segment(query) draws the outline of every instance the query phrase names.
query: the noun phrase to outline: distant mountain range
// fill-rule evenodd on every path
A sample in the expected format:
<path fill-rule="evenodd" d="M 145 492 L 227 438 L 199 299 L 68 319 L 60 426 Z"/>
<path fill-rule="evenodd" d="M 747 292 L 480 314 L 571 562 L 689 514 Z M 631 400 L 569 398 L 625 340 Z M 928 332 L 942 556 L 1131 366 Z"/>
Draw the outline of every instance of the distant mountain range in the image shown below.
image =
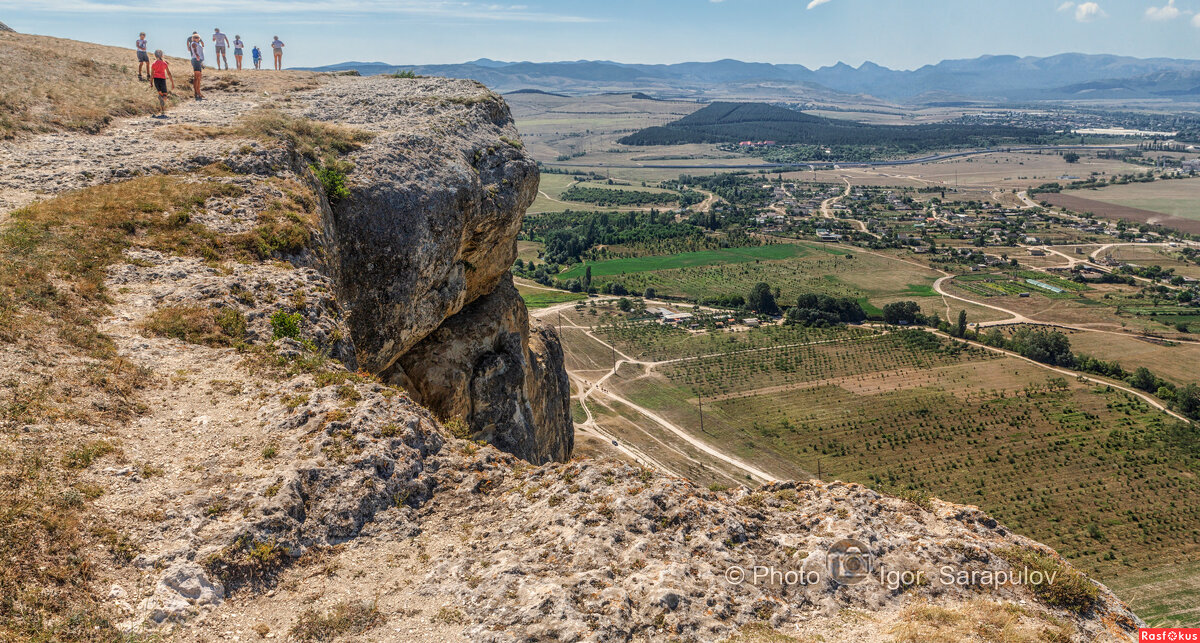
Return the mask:
<path fill-rule="evenodd" d="M 543 63 L 498 61 L 482 59 L 460 64 L 420 65 L 396 65 L 379 62 L 348 62 L 313 69 L 320 71 L 356 70 L 367 76 L 405 69 L 421 74 L 475 79 L 500 92 L 530 89 L 560 93 L 592 93 L 608 91 L 647 91 L 659 97 L 718 97 L 732 94 L 794 96 L 867 95 L 890 101 L 926 103 L 960 100 L 1011 101 L 1083 99 L 1129 99 L 1162 98 L 1200 101 L 1200 60 L 1146 58 L 1068 53 L 1047 57 L 987 56 L 963 60 L 949 60 L 912 70 L 893 70 L 867 61 L 856 68 L 843 63 L 813 70 L 801 65 L 757 63 L 727 60 L 659 65 L 629 64 L 606 61 L 574 61 Z"/>

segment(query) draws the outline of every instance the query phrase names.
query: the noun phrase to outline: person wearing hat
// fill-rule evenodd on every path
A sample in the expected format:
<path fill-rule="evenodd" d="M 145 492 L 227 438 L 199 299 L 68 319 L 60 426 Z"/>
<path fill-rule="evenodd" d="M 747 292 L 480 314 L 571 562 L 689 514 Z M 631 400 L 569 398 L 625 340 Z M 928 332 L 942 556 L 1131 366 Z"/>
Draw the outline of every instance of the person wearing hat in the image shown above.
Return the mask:
<path fill-rule="evenodd" d="M 242 63 L 244 48 L 244 44 L 239 35 L 235 35 L 233 42 L 236 67 L 238 71 L 242 71 Z"/>
<path fill-rule="evenodd" d="M 203 96 L 201 92 L 201 81 L 204 57 L 204 44 L 202 39 L 198 33 L 194 32 L 188 43 L 188 48 L 191 60 L 194 75 L 193 82 L 194 96 L 197 101 L 203 100 Z"/>

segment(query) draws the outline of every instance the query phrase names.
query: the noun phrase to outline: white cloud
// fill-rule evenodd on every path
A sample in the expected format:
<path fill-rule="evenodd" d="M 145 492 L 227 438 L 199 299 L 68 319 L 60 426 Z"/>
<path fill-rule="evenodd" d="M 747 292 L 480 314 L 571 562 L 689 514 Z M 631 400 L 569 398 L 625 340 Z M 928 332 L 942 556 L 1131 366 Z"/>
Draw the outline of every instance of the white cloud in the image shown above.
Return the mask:
<path fill-rule="evenodd" d="M 454 19 L 469 19 L 493 21 L 570 23 L 595 22 L 590 18 L 565 14 L 532 11 L 525 5 L 506 5 L 454 0 L 259 0 L 250 7 L 255 14 L 291 14 L 305 12 L 315 12 L 329 14 L 395 14 Z M 0 9 L 36 10 L 49 12 L 90 13 L 139 13 L 194 14 L 247 13 L 247 3 L 241 0 L 208 0 L 190 3 L 173 0 L 44 0 L 31 6 L 27 0 L 0 0 Z"/>
<path fill-rule="evenodd" d="M 1199 13 L 1192 17 L 1192 23 L 1195 27 L 1200 28 L 1200 13 Z"/>
<path fill-rule="evenodd" d="M 819 6 L 827 3 L 832 0 L 812 0 L 808 4 L 806 9 L 811 10 Z"/>
<path fill-rule="evenodd" d="M 1173 20 L 1179 17 L 1182 13 L 1175 5 L 1175 0 L 1168 0 L 1168 4 L 1161 7 L 1148 7 L 1145 12 L 1146 19 L 1157 21 L 1166 21 Z"/>
<path fill-rule="evenodd" d="M 1069 11 L 1075 7 L 1075 3 L 1071 1 L 1061 3 L 1056 11 L 1061 12 L 1065 12 Z"/>
<path fill-rule="evenodd" d="M 1107 15 L 1096 2 L 1086 2 L 1078 4 L 1075 8 L 1074 16 L 1076 21 L 1081 22 L 1090 22 Z"/>

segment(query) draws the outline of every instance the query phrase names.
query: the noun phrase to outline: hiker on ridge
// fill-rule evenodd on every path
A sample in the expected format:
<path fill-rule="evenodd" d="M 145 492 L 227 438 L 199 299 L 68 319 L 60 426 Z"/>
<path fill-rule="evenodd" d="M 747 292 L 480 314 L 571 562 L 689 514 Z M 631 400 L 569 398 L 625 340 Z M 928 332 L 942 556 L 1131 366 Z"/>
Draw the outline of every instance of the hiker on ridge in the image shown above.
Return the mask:
<path fill-rule="evenodd" d="M 233 43 L 236 66 L 238 71 L 242 71 L 242 63 L 244 47 L 244 44 L 239 35 L 235 35 Z"/>
<path fill-rule="evenodd" d="M 147 49 L 146 32 L 141 32 L 135 43 L 136 54 L 139 66 L 138 67 L 139 81 L 143 80 L 142 73 L 143 65 L 145 66 L 147 78 L 150 76 L 151 68 L 151 64 L 148 56 Z"/>
<path fill-rule="evenodd" d="M 270 44 L 273 50 L 275 69 L 277 71 L 281 70 L 281 66 L 282 48 L 286 45 L 276 36 L 274 36 L 274 41 Z"/>
<path fill-rule="evenodd" d="M 159 49 L 154 52 L 156 60 L 150 67 L 150 73 L 151 83 L 157 91 L 160 105 L 160 114 L 156 115 L 155 118 L 167 118 L 165 111 L 165 105 L 168 92 L 166 83 L 169 78 L 171 85 L 171 91 L 175 90 L 175 82 L 168 63 L 164 60 L 164 55 L 163 50 Z"/>
<path fill-rule="evenodd" d="M 193 80 L 194 96 L 197 101 L 203 100 L 203 96 L 201 92 L 201 81 L 204 57 L 204 44 L 202 39 L 197 33 L 193 33 L 188 45 L 194 76 Z"/>
<path fill-rule="evenodd" d="M 228 71 L 228 62 L 226 53 L 226 49 L 229 41 L 227 36 L 218 29 L 220 28 L 215 28 L 214 33 L 212 38 L 215 45 L 216 64 L 219 71 L 222 67 L 222 61 L 224 61 L 224 68 Z"/>

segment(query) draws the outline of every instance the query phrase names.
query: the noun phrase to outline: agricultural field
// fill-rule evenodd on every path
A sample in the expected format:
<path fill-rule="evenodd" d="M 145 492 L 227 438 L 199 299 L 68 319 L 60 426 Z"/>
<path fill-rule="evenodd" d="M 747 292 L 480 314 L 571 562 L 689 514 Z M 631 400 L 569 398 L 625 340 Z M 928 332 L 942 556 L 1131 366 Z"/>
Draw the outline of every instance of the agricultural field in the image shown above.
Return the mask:
<path fill-rule="evenodd" d="M 524 284 L 517 282 L 517 288 L 528 309 L 534 309 L 548 307 L 553 305 L 586 299 L 586 295 L 549 289 L 531 284 Z"/>
<path fill-rule="evenodd" d="M 811 329 L 772 327 L 737 333 L 696 334 L 663 327 L 600 323 L 604 316 L 582 312 L 573 319 L 597 324 L 596 333 L 632 357 L 660 363 L 650 366 L 627 364 L 608 383 L 619 395 L 655 412 L 733 455 L 772 471 L 801 473 L 858 482 L 893 493 L 928 494 L 954 502 L 979 505 L 1008 526 L 1047 543 L 1102 580 L 1117 586 L 1127 577 L 1134 604 L 1169 616 L 1180 601 L 1169 588 L 1148 585 L 1143 570 L 1192 565 L 1200 558 L 1199 506 L 1177 501 L 1200 492 L 1200 463 L 1194 441 L 1174 422 L 1139 399 L 1108 387 L 1082 384 L 1023 361 L 974 348 L 958 347 L 916 329 L 885 334 L 867 328 Z M 704 431 L 700 432 L 698 394 L 703 397 Z M 568 353 L 576 350 L 578 335 L 566 343 Z M 1182 574 L 1192 583 L 1194 570 Z"/>
<path fill-rule="evenodd" d="M 1144 571 L 1128 573 L 1108 581 L 1107 585 L 1130 605 L 1138 615 L 1154 627 L 1194 627 L 1200 620 L 1200 562 L 1191 562 L 1157 567 Z"/>
<path fill-rule="evenodd" d="M 933 270 L 878 254 L 860 252 L 841 246 L 811 243 L 789 243 L 751 248 L 731 249 L 678 255 L 611 260 L 591 264 L 594 285 L 610 281 L 622 283 L 630 292 L 639 293 L 650 287 L 654 287 L 659 295 L 696 301 L 726 295 L 746 295 L 757 282 L 764 282 L 780 290 L 780 302 L 787 303 L 804 293 L 817 293 L 858 298 L 876 307 L 903 299 L 917 299 L 933 313 L 944 306 L 930 287 L 939 275 Z M 581 264 L 560 277 L 569 278 L 581 276 L 585 268 Z"/>
<path fill-rule="evenodd" d="M 1069 331 L 1064 331 L 1068 336 L 1075 351 L 1107 360 L 1116 360 L 1129 371 L 1142 367 L 1147 367 L 1160 377 L 1167 379 L 1180 386 L 1200 380 L 1196 366 L 1200 361 L 1200 344 L 1194 344 L 1161 340 L 1154 341 L 1119 334 Z"/>
<path fill-rule="evenodd" d="M 1137 224 L 1146 223 L 1165 226 L 1184 232 L 1193 234 L 1200 233 L 1200 219 L 1172 215 L 1141 208 L 1123 205 L 1113 202 L 1094 200 L 1095 191 L 1084 191 L 1079 193 L 1050 193 L 1038 195 L 1039 200 L 1079 213 L 1089 213 L 1109 219 L 1121 219 Z M 1156 182 L 1149 185 L 1157 185 L 1163 182 Z M 1086 197 L 1078 194 L 1086 194 Z"/>
<path fill-rule="evenodd" d="M 813 172 L 793 172 L 784 174 L 785 179 L 830 182 L 850 181 L 852 185 L 881 186 L 968 188 L 985 189 L 990 192 L 1020 190 L 1059 180 L 1064 175 L 1086 176 L 1094 172 L 1106 175 L 1126 173 L 1135 167 L 1117 160 L 1101 159 L 1086 154 L 1078 164 L 1068 164 L 1058 154 L 1044 153 L 998 153 L 936 162 L 897 166 L 855 168 L 851 167 Z"/>
<path fill-rule="evenodd" d="M 1200 265 L 1193 261 L 1189 261 L 1180 253 L 1178 248 L 1144 245 L 1121 245 L 1102 250 L 1097 255 L 1097 259 L 1109 258 L 1119 261 L 1145 267 L 1157 265 L 1165 269 L 1174 270 L 1175 274 L 1200 279 Z"/>
<path fill-rule="evenodd" d="M 793 244 L 771 245 L 692 252 L 664 255 L 617 259 L 577 265 L 559 275 L 563 280 L 583 277 L 587 268 L 591 268 L 593 279 L 609 276 L 685 268 L 793 258 L 809 252 L 806 247 Z"/>
<path fill-rule="evenodd" d="M 1058 299 L 1072 298 L 1085 291 L 1091 290 L 1090 286 L 1040 272 L 1023 270 L 1016 270 L 1003 273 L 969 273 L 957 276 L 953 282 L 956 287 L 969 293 L 983 297 L 1008 296 L 1024 293 Z"/>
<path fill-rule="evenodd" d="M 1185 219 L 1200 220 L 1200 179 L 1180 179 L 1178 180 L 1163 180 L 1146 183 L 1132 183 L 1110 186 L 1099 189 L 1066 191 L 1065 194 L 1100 202 L 1155 212 Z"/>
<path fill-rule="evenodd" d="M 517 258 L 525 262 L 535 261 L 539 259 L 544 248 L 544 244 L 540 242 L 523 240 L 517 240 Z"/>

